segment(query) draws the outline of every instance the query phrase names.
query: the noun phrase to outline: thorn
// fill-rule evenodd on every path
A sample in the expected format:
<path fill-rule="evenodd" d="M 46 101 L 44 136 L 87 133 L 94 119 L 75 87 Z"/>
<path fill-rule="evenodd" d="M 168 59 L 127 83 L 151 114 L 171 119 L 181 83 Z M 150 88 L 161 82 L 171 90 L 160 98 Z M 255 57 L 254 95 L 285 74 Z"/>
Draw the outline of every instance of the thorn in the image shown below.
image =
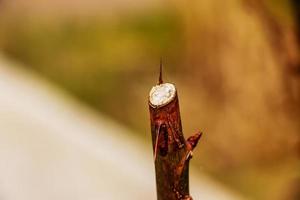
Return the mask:
<path fill-rule="evenodd" d="M 160 58 L 160 69 L 159 80 L 159 84 L 162 84 L 163 83 L 162 74 L 162 66 L 163 66 L 162 62 L 162 58 Z"/>
<path fill-rule="evenodd" d="M 193 150 L 196 146 L 197 145 L 199 140 L 201 137 L 203 133 L 201 132 L 197 133 L 195 135 L 191 136 L 187 139 L 187 141 L 190 145 L 191 146 L 191 150 Z"/>

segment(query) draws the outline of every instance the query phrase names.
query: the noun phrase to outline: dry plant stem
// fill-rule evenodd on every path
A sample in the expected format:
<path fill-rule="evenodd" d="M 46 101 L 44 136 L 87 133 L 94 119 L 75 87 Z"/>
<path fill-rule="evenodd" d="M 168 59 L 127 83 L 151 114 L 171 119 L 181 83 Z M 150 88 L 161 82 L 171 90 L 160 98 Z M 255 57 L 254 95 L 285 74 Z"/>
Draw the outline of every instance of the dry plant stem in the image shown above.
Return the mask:
<path fill-rule="evenodd" d="M 153 105 L 149 98 L 149 105 L 151 125 L 151 130 L 156 176 L 157 198 L 159 200 L 190 200 L 192 199 L 189 193 L 189 161 L 192 156 L 192 153 L 200 138 L 203 133 L 198 133 L 186 140 L 183 135 L 180 115 L 178 99 L 177 93 L 175 88 L 175 93 L 167 104 L 163 105 Z M 160 77 L 158 86 L 163 84 L 161 76 Z"/>

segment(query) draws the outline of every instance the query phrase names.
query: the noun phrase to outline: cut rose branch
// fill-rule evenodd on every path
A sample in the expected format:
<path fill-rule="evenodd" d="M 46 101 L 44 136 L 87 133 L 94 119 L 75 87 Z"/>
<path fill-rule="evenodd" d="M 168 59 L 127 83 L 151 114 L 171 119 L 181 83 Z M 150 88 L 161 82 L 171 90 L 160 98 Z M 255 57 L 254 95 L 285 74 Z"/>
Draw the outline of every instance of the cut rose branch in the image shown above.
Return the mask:
<path fill-rule="evenodd" d="M 159 81 L 157 85 L 153 86 L 149 94 L 149 106 L 151 125 L 151 130 L 156 178 L 157 200 L 193 200 L 189 193 L 189 162 L 192 157 L 194 148 L 195 148 L 202 134 L 201 132 L 197 133 L 185 140 L 182 130 L 181 120 L 180 115 L 178 95 L 175 85 L 170 83 L 163 83 L 162 76 L 162 64 L 161 62 Z"/>

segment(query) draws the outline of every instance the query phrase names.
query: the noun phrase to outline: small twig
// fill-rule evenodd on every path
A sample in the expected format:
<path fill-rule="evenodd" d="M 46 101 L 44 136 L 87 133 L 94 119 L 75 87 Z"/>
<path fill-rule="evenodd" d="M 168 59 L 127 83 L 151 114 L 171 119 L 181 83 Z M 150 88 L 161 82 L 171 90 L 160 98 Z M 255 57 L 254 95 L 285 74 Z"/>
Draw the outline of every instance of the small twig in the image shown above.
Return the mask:
<path fill-rule="evenodd" d="M 162 76 L 162 60 L 160 63 L 160 72 L 158 85 L 155 86 L 151 89 L 149 99 L 149 107 L 150 113 L 152 140 L 156 175 L 157 197 L 158 200 L 191 200 L 192 198 L 189 193 L 189 176 L 188 172 L 189 168 L 189 161 L 192 157 L 193 151 L 202 135 L 202 133 L 198 133 L 185 140 L 182 131 L 181 121 L 179 107 L 177 92 L 175 86 L 169 83 L 163 83 Z"/>

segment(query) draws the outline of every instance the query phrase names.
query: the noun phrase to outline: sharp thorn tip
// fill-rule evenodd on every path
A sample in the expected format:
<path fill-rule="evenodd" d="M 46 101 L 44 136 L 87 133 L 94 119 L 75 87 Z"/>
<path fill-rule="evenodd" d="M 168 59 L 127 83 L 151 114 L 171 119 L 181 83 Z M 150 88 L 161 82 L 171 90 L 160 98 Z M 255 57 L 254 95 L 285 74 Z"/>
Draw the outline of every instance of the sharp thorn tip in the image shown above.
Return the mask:
<path fill-rule="evenodd" d="M 163 65 L 162 62 L 162 58 L 160 58 L 160 67 L 159 80 L 159 84 L 162 84 L 163 83 L 162 74 L 162 69 Z"/>

